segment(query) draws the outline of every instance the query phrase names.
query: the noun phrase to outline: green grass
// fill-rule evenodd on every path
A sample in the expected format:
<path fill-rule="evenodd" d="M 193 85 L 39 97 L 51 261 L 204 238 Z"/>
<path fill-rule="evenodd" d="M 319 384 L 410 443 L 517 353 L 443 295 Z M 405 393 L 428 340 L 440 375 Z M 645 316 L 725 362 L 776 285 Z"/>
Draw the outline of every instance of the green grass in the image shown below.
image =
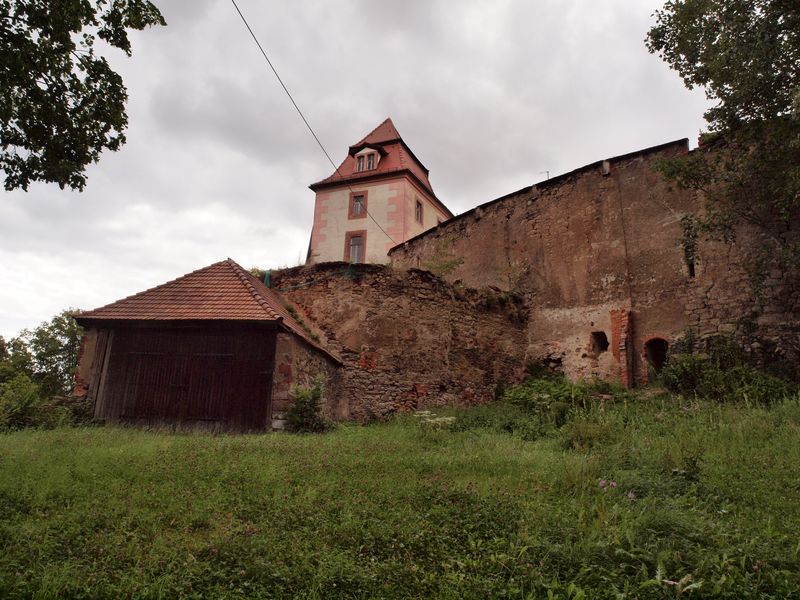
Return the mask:
<path fill-rule="evenodd" d="M 177 435 L 107 427 L 0 434 L 0 598 L 172 597 L 422 598 L 783 598 L 800 597 L 800 401 L 779 401 L 769 408 L 686 402 L 666 396 L 651 395 L 577 408 L 551 427 L 516 427 L 531 414 L 508 402 L 451 414 L 457 417 L 454 425 L 411 417 L 366 427 L 346 426 L 321 436 L 264 435 L 248 436 Z"/>

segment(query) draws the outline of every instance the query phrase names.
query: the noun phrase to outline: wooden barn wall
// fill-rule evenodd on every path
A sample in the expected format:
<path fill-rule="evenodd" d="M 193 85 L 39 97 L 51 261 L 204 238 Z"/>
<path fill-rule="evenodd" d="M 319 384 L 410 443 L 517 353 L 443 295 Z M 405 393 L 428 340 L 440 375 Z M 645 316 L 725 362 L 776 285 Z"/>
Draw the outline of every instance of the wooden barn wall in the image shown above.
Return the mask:
<path fill-rule="evenodd" d="M 80 386 L 76 377 L 76 389 L 95 401 L 95 417 L 102 420 L 149 426 L 167 426 L 176 428 L 239 431 L 265 430 L 271 423 L 271 398 L 275 351 L 275 331 L 263 329 L 190 329 L 120 328 L 113 330 L 89 330 L 83 354 L 86 358 L 77 371 L 82 374 Z"/>

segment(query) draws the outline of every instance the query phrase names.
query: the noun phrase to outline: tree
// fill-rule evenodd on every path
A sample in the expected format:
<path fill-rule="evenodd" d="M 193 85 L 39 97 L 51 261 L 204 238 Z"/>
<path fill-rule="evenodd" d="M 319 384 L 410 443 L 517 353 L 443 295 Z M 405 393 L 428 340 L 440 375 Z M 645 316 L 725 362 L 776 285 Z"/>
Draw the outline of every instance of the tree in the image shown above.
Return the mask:
<path fill-rule="evenodd" d="M 127 30 L 141 30 L 149 26 L 166 24 L 158 9 L 148 0 L 0 0 L 0 167 L 5 173 L 5 189 L 28 189 L 30 182 L 37 181 L 57 183 L 61 188 L 83 189 L 86 183 L 86 166 L 98 160 L 103 149 L 117 151 L 125 141 L 127 91 L 120 76 L 110 66 L 105 57 L 95 52 L 97 39 L 131 56 L 131 45 Z"/>
<path fill-rule="evenodd" d="M 688 88 L 704 87 L 708 98 L 716 103 L 704 114 L 709 127 L 700 150 L 684 158 L 663 161 L 661 167 L 665 175 L 681 187 L 702 192 L 706 202 L 704 214 L 684 218 L 684 244 L 689 256 L 699 233 L 734 243 L 738 226 L 747 224 L 762 237 L 762 254 L 754 258 L 754 263 L 774 261 L 787 268 L 800 264 L 800 84 L 800 4 L 795 0 L 670 0 L 655 14 L 656 24 L 650 29 L 646 41 L 649 50 L 660 55 L 683 79 Z"/>
<path fill-rule="evenodd" d="M 64 396 L 69 395 L 73 386 L 73 378 L 83 335 L 83 330 L 75 321 L 72 315 L 79 311 L 68 309 L 54 316 L 51 320 L 40 325 L 32 331 L 23 331 L 18 338 L 24 340 L 31 357 L 32 379 L 40 388 L 44 397 L 51 397 L 57 395 Z"/>
<path fill-rule="evenodd" d="M 23 374 L 31 377 L 33 373 L 33 359 L 24 340 L 19 337 L 13 338 L 7 342 L 0 335 L 0 384 L 5 383 L 18 375 Z"/>

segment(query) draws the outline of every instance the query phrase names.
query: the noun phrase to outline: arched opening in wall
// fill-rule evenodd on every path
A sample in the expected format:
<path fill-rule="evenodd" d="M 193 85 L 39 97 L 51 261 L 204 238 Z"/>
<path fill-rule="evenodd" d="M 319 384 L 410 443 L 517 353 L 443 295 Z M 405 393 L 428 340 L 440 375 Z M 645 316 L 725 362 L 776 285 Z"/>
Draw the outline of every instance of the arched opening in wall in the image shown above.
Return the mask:
<path fill-rule="evenodd" d="M 647 361 L 651 368 L 658 372 L 662 369 L 667 359 L 667 356 L 669 345 L 667 341 L 661 338 L 652 338 L 645 343 L 644 348 Z"/>
<path fill-rule="evenodd" d="M 591 332 L 590 341 L 590 354 L 593 358 L 597 358 L 602 353 L 607 351 L 610 344 L 607 335 L 602 331 Z"/>

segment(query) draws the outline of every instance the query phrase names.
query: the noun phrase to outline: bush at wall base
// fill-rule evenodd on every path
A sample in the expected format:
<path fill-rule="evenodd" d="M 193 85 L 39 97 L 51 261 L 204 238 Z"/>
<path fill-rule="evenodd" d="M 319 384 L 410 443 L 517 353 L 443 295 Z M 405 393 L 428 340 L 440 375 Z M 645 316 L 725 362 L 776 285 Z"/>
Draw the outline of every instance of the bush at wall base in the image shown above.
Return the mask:
<path fill-rule="evenodd" d="M 288 431 L 296 433 L 321 433 L 332 428 L 330 423 L 325 419 L 322 413 L 322 397 L 325 383 L 324 378 L 318 376 L 310 387 L 294 385 L 291 391 L 293 402 L 287 412 L 286 418 Z"/>

